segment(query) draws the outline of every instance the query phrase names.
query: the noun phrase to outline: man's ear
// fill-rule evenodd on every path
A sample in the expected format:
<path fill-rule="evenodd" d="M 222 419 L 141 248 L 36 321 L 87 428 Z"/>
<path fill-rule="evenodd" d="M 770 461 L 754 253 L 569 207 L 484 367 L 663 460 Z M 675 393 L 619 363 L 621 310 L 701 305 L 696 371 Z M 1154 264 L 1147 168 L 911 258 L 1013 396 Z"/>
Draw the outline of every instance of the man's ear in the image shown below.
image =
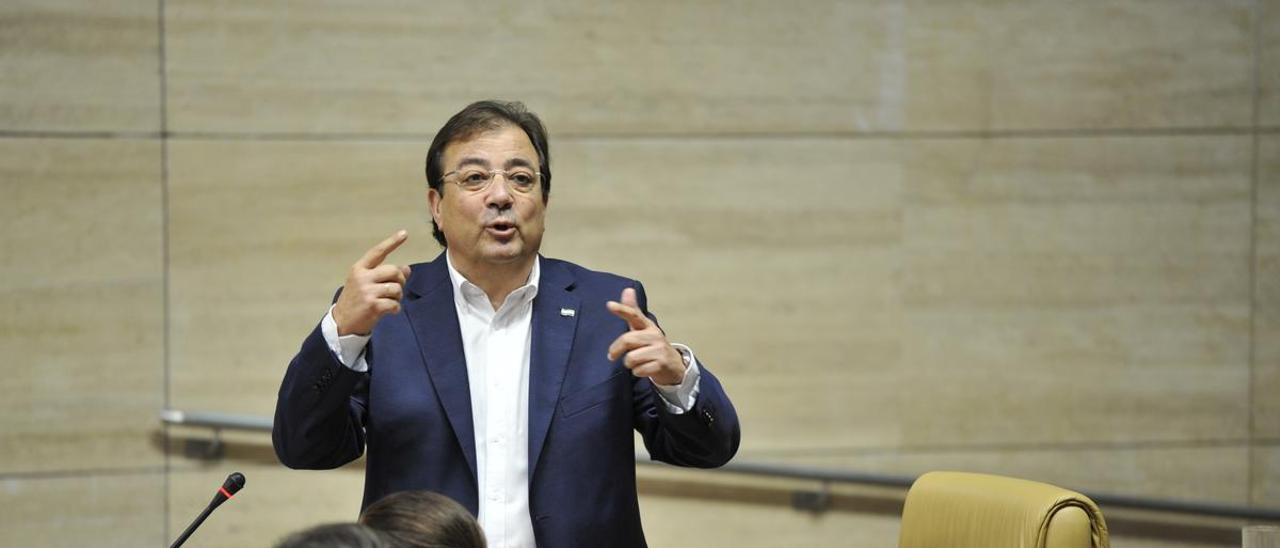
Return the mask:
<path fill-rule="evenodd" d="M 429 188 L 427 194 L 429 210 L 435 223 L 439 228 L 441 225 L 441 204 L 443 199 L 441 194 L 435 188 Z"/>

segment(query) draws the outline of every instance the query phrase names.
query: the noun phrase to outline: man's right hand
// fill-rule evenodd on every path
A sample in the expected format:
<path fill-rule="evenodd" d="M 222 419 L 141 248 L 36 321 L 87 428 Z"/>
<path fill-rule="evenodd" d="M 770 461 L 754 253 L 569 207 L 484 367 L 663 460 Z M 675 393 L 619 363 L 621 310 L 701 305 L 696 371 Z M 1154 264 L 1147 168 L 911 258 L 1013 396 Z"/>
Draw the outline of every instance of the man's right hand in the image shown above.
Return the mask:
<path fill-rule="evenodd" d="M 353 334 L 368 335 L 383 316 L 399 312 L 404 283 L 411 272 L 409 267 L 383 263 L 387 256 L 407 240 L 407 231 L 400 230 L 367 251 L 350 269 L 341 293 L 332 311 L 339 336 Z"/>

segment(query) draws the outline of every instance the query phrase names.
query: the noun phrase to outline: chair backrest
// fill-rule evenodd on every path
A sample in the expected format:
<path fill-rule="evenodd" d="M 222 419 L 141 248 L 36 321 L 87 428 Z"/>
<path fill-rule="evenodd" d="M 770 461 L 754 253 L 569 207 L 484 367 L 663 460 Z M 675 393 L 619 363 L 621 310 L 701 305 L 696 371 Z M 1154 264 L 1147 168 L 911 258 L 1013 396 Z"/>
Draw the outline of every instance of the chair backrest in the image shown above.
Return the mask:
<path fill-rule="evenodd" d="M 919 477 L 909 490 L 904 507 L 898 548 L 1109 548 L 1109 540 L 1105 522 L 1096 504 L 1084 495 L 1048 484 L 1000 476 L 958 472 L 930 472 Z"/>

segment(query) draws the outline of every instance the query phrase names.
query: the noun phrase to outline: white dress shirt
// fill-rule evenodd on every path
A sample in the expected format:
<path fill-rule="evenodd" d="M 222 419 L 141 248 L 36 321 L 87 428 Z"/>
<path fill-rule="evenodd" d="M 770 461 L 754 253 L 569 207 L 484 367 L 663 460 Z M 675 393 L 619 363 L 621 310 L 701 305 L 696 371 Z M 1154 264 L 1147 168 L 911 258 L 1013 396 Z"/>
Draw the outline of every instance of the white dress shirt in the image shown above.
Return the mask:
<path fill-rule="evenodd" d="M 465 356 L 472 409 L 479 502 L 479 521 L 491 548 L 535 547 L 528 497 L 528 397 L 532 307 L 537 294 L 541 259 L 535 262 L 526 284 L 511 292 L 496 312 L 484 291 L 461 275 L 447 257 Z M 370 336 L 353 335 L 338 336 L 331 308 L 321 323 L 321 330 L 329 347 L 344 365 L 356 371 L 368 371 L 363 351 Z M 675 386 L 654 385 L 670 412 L 680 414 L 691 408 L 696 400 L 699 374 L 696 361 L 687 346 L 675 344 L 688 365 L 683 383 Z"/>

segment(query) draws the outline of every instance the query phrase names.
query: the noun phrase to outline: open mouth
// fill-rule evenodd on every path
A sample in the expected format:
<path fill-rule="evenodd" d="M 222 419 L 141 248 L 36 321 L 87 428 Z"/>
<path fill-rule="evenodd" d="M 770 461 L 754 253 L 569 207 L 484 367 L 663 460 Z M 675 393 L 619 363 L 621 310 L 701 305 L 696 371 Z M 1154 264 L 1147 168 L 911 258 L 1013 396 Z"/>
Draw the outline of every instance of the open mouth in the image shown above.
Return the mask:
<path fill-rule="evenodd" d="M 516 225 L 512 222 L 501 220 L 490 222 L 486 227 L 486 231 L 493 235 L 493 236 L 505 239 L 513 236 L 516 230 Z"/>

